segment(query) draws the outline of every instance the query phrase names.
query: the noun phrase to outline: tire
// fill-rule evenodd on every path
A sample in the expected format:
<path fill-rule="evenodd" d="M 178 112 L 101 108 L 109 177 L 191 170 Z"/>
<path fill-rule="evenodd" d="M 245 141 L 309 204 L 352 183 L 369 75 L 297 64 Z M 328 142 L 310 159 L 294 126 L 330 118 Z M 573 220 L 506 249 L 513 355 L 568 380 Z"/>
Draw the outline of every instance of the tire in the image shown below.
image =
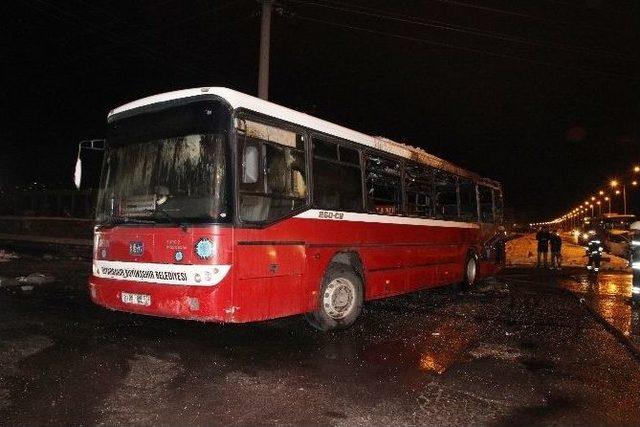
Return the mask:
<path fill-rule="evenodd" d="M 342 263 L 334 263 L 329 265 L 323 279 L 318 298 L 318 305 L 317 310 L 306 315 L 306 319 L 311 326 L 321 331 L 325 331 L 345 329 L 353 325 L 358 318 L 362 310 L 363 300 L 363 285 L 362 280 L 350 266 Z"/>
<path fill-rule="evenodd" d="M 477 281 L 478 263 L 476 254 L 470 253 L 467 257 L 464 264 L 463 276 L 463 280 L 460 284 L 460 289 L 464 291 L 468 291 L 474 286 Z"/>

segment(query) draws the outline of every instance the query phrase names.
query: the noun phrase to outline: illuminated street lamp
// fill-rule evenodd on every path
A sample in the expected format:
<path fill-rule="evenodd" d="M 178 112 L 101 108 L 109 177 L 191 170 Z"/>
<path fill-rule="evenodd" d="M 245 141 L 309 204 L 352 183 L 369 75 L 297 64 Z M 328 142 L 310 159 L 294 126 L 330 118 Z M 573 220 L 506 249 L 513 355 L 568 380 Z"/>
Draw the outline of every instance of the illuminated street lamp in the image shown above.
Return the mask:
<path fill-rule="evenodd" d="M 598 205 L 599 215 L 600 216 L 602 216 L 601 201 L 599 200 L 595 203 Z"/>
<path fill-rule="evenodd" d="M 627 209 L 626 192 L 626 186 L 623 184 L 621 184 L 623 196 L 624 215 L 628 214 L 627 213 Z M 614 188 L 618 186 L 619 184 L 617 180 L 612 180 L 610 184 Z M 616 194 L 620 194 L 620 190 L 616 190 Z"/>
<path fill-rule="evenodd" d="M 589 206 L 591 209 L 591 217 L 594 217 L 594 206 L 595 205 L 591 204 Z"/>
<path fill-rule="evenodd" d="M 635 167 L 634 165 L 633 172 L 638 173 L 640 173 L 640 166 L 636 165 Z"/>
<path fill-rule="evenodd" d="M 591 201 L 595 201 L 596 198 L 593 196 L 591 197 Z"/>
<path fill-rule="evenodd" d="M 605 196 L 604 200 L 608 202 L 608 213 L 611 213 L 611 201 L 610 197 L 606 196 Z"/>
<path fill-rule="evenodd" d="M 600 196 L 604 195 L 604 191 L 602 190 L 600 190 L 599 193 Z"/>

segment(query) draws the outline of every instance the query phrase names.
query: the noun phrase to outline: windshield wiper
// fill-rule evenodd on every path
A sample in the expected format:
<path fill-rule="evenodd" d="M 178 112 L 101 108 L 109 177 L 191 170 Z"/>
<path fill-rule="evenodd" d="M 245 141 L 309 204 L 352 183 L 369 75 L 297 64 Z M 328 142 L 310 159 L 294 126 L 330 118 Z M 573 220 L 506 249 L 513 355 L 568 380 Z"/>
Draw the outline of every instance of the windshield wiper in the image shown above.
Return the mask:
<path fill-rule="evenodd" d="M 156 205 L 156 209 L 145 209 L 146 212 L 149 212 L 153 214 L 157 213 L 161 213 L 169 222 L 174 224 L 180 227 L 183 231 L 187 232 L 187 226 L 181 221 L 162 208 L 160 205 Z"/>
<path fill-rule="evenodd" d="M 154 224 L 154 221 L 135 218 L 123 217 L 113 217 L 97 225 L 104 227 L 112 227 L 117 225 L 126 224 Z"/>

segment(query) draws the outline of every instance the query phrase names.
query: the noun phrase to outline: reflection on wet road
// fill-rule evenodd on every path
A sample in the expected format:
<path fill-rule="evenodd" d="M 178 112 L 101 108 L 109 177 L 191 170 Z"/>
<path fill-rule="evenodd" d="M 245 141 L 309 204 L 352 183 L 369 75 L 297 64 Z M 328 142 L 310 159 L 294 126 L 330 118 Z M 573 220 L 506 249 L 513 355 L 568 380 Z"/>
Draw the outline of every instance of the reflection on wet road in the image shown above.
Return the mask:
<path fill-rule="evenodd" d="M 640 349 L 640 306 L 634 306 L 630 303 L 632 283 L 632 275 L 621 273 L 604 273 L 597 275 L 589 274 L 579 271 L 569 277 L 558 282 L 561 286 L 579 295 L 590 307 L 615 328 L 638 344 Z"/>
<path fill-rule="evenodd" d="M 628 277 L 602 275 L 597 283 L 581 282 L 581 275 L 551 276 L 528 271 L 511 271 L 502 278 L 484 283 L 468 294 L 448 289 L 433 290 L 368 303 L 362 320 L 353 328 L 342 333 L 324 334 L 310 330 L 299 316 L 275 321 L 242 325 L 217 325 L 137 316 L 105 310 L 88 302 L 83 277 L 70 274 L 54 285 L 27 294 L 0 289 L 0 417 L 7 425 L 60 424 L 208 425 L 213 424 L 395 425 L 544 424 L 640 424 L 640 372 L 638 361 L 622 347 L 618 339 L 602 327 L 566 289 L 588 299 L 631 337 L 635 326 L 625 299 Z M 0 276 L 31 267 L 24 258 L 17 264 L 0 266 Z M 81 271 L 54 259 L 64 271 Z"/>

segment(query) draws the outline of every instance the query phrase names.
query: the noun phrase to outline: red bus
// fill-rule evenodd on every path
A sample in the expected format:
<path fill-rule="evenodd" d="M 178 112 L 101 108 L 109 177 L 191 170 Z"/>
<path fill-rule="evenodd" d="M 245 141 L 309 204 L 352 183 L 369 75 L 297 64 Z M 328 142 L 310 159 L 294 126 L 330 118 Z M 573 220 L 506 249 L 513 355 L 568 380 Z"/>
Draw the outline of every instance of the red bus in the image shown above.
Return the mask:
<path fill-rule="evenodd" d="M 108 117 L 108 146 L 103 165 L 98 199 L 90 293 L 93 302 L 112 309 L 157 316 L 220 322 L 251 322 L 303 313 L 318 330 L 346 328 L 358 318 L 364 301 L 455 283 L 471 286 L 479 279 L 498 271 L 502 262 L 500 246 L 503 204 L 501 185 L 420 150 L 381 137 L 373 137 L 230 89 L 210 87 L 178 91 L 144 98 L 112 110 Z"/>

